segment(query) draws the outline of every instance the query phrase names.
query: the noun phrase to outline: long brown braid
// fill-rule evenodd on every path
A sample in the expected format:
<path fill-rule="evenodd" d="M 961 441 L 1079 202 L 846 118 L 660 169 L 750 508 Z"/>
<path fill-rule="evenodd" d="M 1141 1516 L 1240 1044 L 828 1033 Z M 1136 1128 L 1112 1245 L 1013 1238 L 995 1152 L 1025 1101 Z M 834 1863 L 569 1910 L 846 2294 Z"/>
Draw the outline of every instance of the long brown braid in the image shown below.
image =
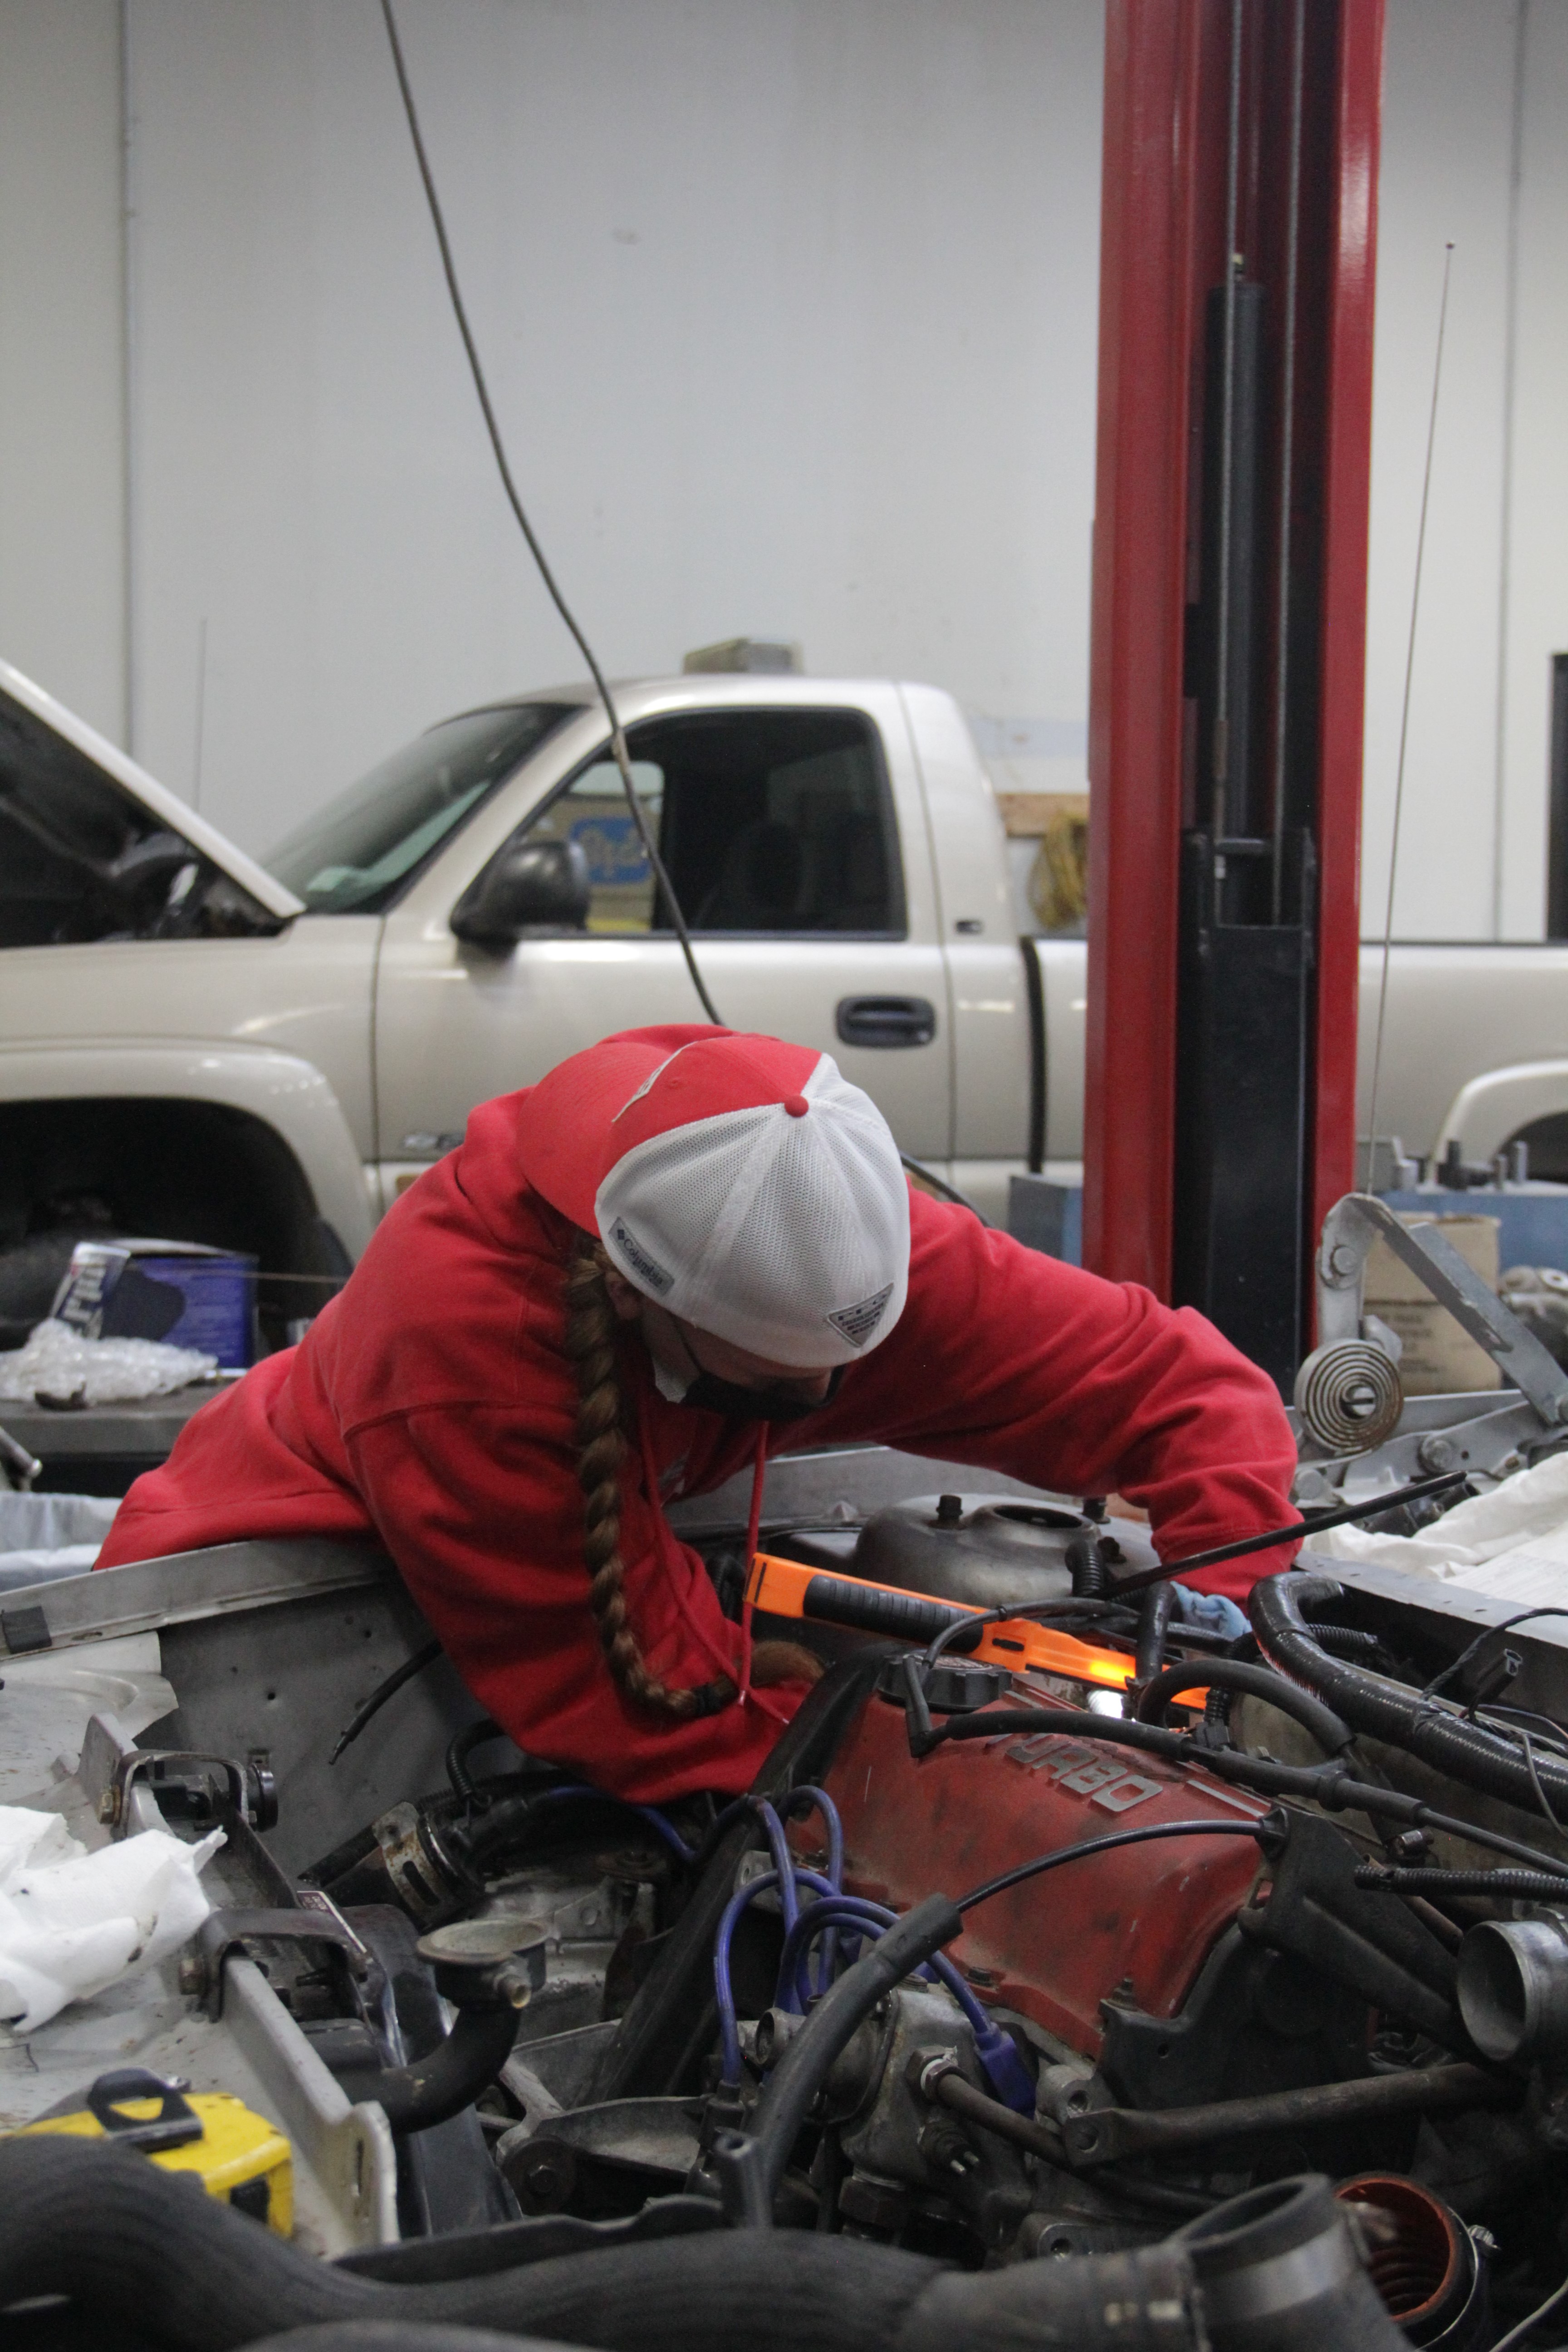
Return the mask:
<path fill-rule="evenodd" d="M 577 1413 L 578 1477 L 584 1499 L 584 1555 L 590 1579 L 589 1600 L 610 1672 L 626 1696 L 672 1721 L 687 1720 L 734 1696 L 734 1684 L 722 1677 L 700 1691 L 667 1685 L 650 1670 L 628 1619 L 619 1545 L 622 1475 L 629 1451 L 617 1354 L 618 1323 L 605 1278 L 610 1263 L 600 1241 L 580 1233 L 566 1271 L 564 1349 L 577 1370 L 579 1399 Z M 752 1654 L 752 1682 L 761 1687 L 793 1679 L 814 1682 L 823 1671 L 819 1660 L 795 1643 L 756 1643 Z"/>

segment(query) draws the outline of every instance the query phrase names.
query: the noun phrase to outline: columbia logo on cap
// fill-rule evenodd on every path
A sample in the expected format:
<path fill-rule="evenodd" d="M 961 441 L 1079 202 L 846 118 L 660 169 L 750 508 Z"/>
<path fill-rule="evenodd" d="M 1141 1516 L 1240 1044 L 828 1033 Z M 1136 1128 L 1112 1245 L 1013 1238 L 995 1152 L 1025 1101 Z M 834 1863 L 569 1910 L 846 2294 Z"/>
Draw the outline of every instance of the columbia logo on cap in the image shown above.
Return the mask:
<path fill-rule="evenodd" d="M 674 1286 L 675 1276 L 657 1261 L 632 1234 L 622 1218 L 617 1218 L 612 1227 L 610 1239 L 617 1251 L 623 1255 L 640 1282 L 661 1297 L 667 1295 Z"/>

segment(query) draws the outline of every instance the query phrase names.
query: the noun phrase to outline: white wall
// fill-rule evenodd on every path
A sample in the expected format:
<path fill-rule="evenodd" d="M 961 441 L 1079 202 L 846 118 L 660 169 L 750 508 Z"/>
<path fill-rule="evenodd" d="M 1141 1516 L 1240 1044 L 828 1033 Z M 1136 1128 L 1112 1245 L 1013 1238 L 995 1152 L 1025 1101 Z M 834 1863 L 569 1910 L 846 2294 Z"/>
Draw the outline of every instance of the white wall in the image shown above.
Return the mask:
<path fill-rule="evenodd" d="M 958 690 L 1017 783 L 1082 787 L 1092 465 L 1100 52 L 1100 0 L 399 0 L 410 62 L 497 403 L 540 528 L 608 664 L 624 673 L 669 667 L 689 646 L 739 631 L 799 636 L 817 671 L 899 670 Z M 254 849 L 404 736 L 448 709 L 578 668 L 502 508 L 455 337 L 373 0 L 0 0 L 0 647 L 190 794 L 201 709 L 203 809 Z M 1568 637 L 1568 0 L 1390 0 L 1376 360 L 1367 744 L 1366 929 L 1382 921 L 1444 242 L 1456 245 L 1412 700 L 1395 929 L 1405 936 L 1531 936 L 1541 929 L 1550 656 Z M 130 221 L 121 236 L 121 17 L 129 57 Z"/>
<path fill-rule="evenodd" d="M 739 632 L 798 637 L 814 671 L 909 674 L 949 686 L 1013 730 L 1039 781 L 1081 784 L 1092 465 L 1101 21 L 1098 0 L 401 0 L 400 23 L 468 300 L 516 467 L 542 536 L 607 665 L 626 674 L 676 667 L 685 648 Z M 202 807 L 248 846 L 263 848 L 323 794 L 443 711 L 582 667 L 541 592 L 499 489 L 448 310 L 376 6 L 360 0 L 132 0 L 136 752 L 175 790 L 193 789 L 200 643 L 206 620 Z"/>
<path fill-rule="evenodd" d="M 120 29 L 115 0 L 0 0 L 0 652 L 110 734 L 123 740 L 126 718 L 123 346 L 121 282 Z"/>
<path fill-rule="evenodd" d="M 1551 655 L 1568 650 L 1568 168 L 1561 129 L 1568 106 L 1568 0 L 1390 0 L 1377 304 L 1366 740 L 1363 931 L 1379 935 L 1384 921 L 1418 528 L 1446 242 L 1454 246 L 1411 689 L 1405 794 L 1394 917 L 1396 936 L 1539 938 L 1543 925 Z"/>

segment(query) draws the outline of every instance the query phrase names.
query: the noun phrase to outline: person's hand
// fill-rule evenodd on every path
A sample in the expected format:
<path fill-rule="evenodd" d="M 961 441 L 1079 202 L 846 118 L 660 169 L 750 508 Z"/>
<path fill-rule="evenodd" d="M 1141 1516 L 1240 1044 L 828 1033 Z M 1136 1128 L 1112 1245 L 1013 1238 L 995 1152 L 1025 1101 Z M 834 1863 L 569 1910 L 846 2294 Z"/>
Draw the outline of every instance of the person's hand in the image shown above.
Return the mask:
<path fill-rule="evenodd" d="M 1171 1585 L 1175 1602 L 1173 1617 L 1180 1622 L 1223 1634 L 1226 1639 L 1235 1640 L 1250 1631 L 1248 1619 L 1236 1602 L 1222 1595 L 1201 1593 L 1177 1581 Z"/>

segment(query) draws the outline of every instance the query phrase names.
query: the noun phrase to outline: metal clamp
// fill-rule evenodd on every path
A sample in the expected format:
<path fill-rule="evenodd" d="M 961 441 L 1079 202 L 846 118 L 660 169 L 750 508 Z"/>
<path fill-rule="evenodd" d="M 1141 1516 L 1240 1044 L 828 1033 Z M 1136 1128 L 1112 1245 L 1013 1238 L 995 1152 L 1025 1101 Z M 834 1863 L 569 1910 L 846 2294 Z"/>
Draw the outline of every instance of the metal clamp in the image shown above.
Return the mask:
<path fill-rule="evenodd" d="M 197 1930 L 180 1969 L 181 1990 L 200 1998 L 207 2016 L 216 2021 L 223 2012 L 225 1962 L 233 1952 L 243 1954 L 249 1941 L 326 1943 L 343 1954 L 351 1975 L 363 1986 L 368 2004 L 376 1999 L 379 1962 L 334 1906 L 321 1908 L 231 1909 L 212 1911 Z"/>

